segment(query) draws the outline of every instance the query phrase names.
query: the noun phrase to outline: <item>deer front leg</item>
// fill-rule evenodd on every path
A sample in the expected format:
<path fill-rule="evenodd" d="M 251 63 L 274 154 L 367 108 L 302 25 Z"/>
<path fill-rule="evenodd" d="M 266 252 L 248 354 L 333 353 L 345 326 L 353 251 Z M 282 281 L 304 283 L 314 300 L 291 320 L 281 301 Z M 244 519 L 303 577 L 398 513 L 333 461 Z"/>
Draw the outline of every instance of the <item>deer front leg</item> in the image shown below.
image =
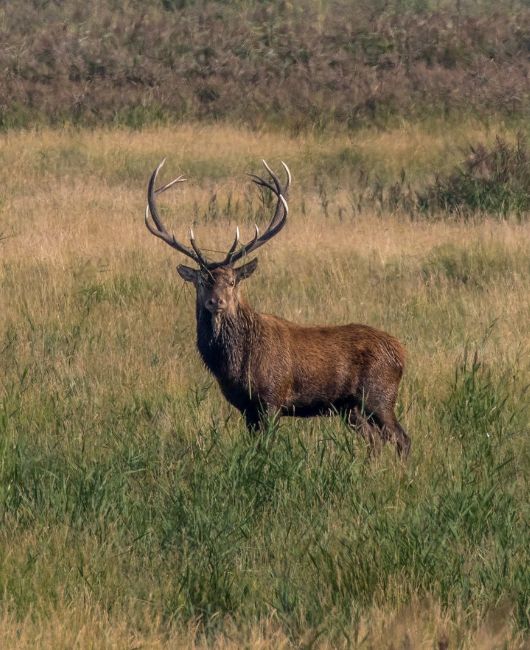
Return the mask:
<path fill-rule="evenodd" d="M 258 409 L 254 407 L 248 407 L 243 413 L 248 431 L 251 433 L 255 433 L 259 431 L 262 427 L 262 418 Z"/>
<path fill-rule="evenodd" d="M 271 406 L 262 404 L 252 405 L 246 408 L 243 413 L 245 418 L 247 429 L 252 433 L 265 431 L 270 427 L 271 423 L 275 423 L 279 413 L 279 411 Z"/>

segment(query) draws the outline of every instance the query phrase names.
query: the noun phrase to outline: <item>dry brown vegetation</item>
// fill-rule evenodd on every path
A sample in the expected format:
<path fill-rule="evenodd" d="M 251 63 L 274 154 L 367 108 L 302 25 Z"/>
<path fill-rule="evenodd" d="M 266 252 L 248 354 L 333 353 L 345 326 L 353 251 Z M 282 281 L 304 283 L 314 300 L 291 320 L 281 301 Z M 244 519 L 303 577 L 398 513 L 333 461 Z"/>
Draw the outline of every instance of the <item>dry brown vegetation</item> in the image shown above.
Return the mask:
<path fill-rule="evenodd" d="M 160 620 L 153 619 L 149 609 L 132 624 L 130 616 L 114 617 L 92 603 L 88 593 L 84 605 L 72 606 L 61 603 L 51 616 L 29 616 L 22 621 L 6 616 L 0 619 L 2 646 L 5 650 L 32 650 L 37 647 L 43 650 L 98 650 L 102 648 L 141 648 L 147 650 L 237 650 L 241 648 L 256 650 L 287 650 L 297 647 L 313 646 L 323 650 L 339 648 L 360 647 L 369 650 L 393 650 L 398 647 L 422 650 L 426 648 L 441 650 L 452 648 L 464 648 L 468 650 L 491 650 L 499 648 L 527 650 L 522 637 L 516 638 L 510 629 L 509 610 L 502 606 L 483 621 L 479 622 L 472 634 L 462 632 L 469 624 L 463 615 L 449 616 L 441 607 L 430 602 L 420 601 L 398 612 L 374 608 L 368 617 L 360 621 L 356 630 L 357 637 L 330 642 L 317 630 L 308 630 L 297 644 L 293 642 L 275 615 L 247 628 L 229 617 L 222 622 L 222 631 L 208 636 L 202 635 L 198 621 L 185 626 L 168 627 Z"/>
<path fill-rule="evenodd" d="M 300 2 L 232 2 L 153 0 L 143 3 L 71 0 L 65 3 L 31 0 L 19 0 L 4 4 L 0 11 L 0 124 L 4 127 L 48 123 L 118 123 L 136 126 L 154 122 L 188 119 L 229 120 L 252 125 L 274 124 L 293 129 L 354 128 L 367 123 L 384 123 L 391 117 L 459 116 L 463 114 L 527 118 L 530 95 L 529 75 L 530 11 L 525 2 L 438 2 L 394 0 L 387 2 L 304 0 Z"/>

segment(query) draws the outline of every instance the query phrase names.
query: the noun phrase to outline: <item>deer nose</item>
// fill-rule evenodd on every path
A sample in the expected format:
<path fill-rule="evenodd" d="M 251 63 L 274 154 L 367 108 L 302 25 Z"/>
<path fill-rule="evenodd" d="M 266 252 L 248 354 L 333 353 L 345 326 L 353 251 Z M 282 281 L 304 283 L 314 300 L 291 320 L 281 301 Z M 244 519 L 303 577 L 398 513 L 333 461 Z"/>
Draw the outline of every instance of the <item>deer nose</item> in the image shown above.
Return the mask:
<path fill-rule="evenodd" d="M 219 298 L 215 297 L 211 297 L 207 299 L 205 304 L 206 308 L 211 311 L 223 310 L 226 306 L 226 302 L 223 298 L 219 297 Z"/>

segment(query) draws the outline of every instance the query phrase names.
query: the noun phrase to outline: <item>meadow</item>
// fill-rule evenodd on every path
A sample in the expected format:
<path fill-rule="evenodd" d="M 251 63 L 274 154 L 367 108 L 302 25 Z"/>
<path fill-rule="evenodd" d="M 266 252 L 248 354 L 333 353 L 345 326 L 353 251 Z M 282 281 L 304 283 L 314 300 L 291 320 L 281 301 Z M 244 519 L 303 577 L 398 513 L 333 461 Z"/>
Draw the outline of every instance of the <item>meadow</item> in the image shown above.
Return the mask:
<path fill-rule="evenodd" d="M 530 623 L 528 410 L 530 293 L 530 223 L 520 214 L 422 212 L 390 199 L 403 169 L 412 193 L 458 164 L 468 143 L 493 143 L 498 134 L 513 143 L 516 134 L 508 123 L 458 122 L 401 123 L 385 130 L 366 128 L 347 134 L 257 132 L 226 125 L 185 124 L 132 131 L 120 128 L 9 131 L 0 136 L 0 641 L 1 648 L 291 648 L 527 648 Z M 223 251 L 230 243 L 237 222 L 248 237 L 254 220 L 264 224 L 266 210 L 244 172 L 259 173 L 262 157 L 275 166 L 285 159 L 294 174 L 288 225 L 261 253 L 258 271 L 244 288 L 255 308 L 304 323 L 365 322 L 394 334 L 407 346 L 408 360 L 398 406 L 399 417 L 413 439 L 409 462 L 399 463 L 391 447 L 367 463 L 365 448 L 338 419 L 286 420 L 262 438 L 250 437 L 239 414 L 227 405 L 195 350 L 194 295 L 174 271 L 183 258 L 148 233 L 143 222 L 147 178 L 165 155 L 164 179 L 182 173 L 190 180 L 161 198 L 168 226 L 183 240 L 191 223 L 202 248 Z"/>

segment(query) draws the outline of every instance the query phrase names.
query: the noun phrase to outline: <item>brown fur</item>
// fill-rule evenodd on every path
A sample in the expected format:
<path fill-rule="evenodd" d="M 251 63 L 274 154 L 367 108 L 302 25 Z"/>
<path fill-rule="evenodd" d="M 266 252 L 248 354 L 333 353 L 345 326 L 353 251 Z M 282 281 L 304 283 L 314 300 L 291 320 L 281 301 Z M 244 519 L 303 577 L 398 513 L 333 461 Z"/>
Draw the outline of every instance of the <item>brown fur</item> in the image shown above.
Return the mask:
<path fill-rule="evenodd" d="M 380 441 L 393 440 L 400 456 L 407 457 L 410 447 L 410 439 L 396 418 L 394 410 L 399 384 L 403 373 L 405 353 L 399 341 L 390 335 L 369 326 L 358 324 L 324 327 L 301 326 L 272 315 L 258 313 L 241 298 L 238 284 L 256 269 L 257 259 L 237 269 L 227 266 L 210 271 L 202 271 L 183 266 L 178 267 L 179 275 L 196 286 L 197 345 L 203 361 L 216 378 L 226 399 L 243 414 L 250 430 L 262 426 L 267 417 L 290 416 L 341 415 L 349 425 L 360 433 L 375 451 Z"/>

